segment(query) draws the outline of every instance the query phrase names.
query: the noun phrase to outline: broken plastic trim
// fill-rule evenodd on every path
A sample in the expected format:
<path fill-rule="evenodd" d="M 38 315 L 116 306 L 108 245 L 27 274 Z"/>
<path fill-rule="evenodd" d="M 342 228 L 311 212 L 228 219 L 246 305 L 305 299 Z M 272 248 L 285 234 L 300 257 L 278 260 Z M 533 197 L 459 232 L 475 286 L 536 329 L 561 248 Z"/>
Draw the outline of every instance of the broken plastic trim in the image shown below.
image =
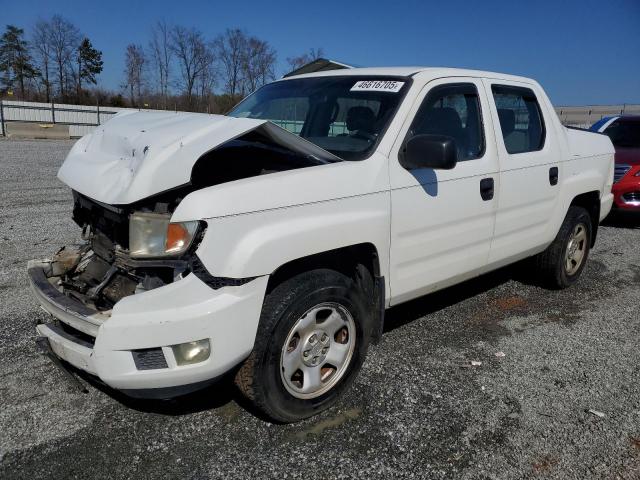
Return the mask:
<path fill-rule="evenodd" d="M 212 276 L 195 253 L 191 258 L 190 265 L 192 273 L 211 288 L 215 290 L 229 286 L 241 286 L 259 277 L 235 278 Z"/>
<path fill-rule="evenodd" d="M 63 378 L 67 381 L 69 385 L 85 394 L 89 393 L 85 386 L 74 373 L 72 369 L 57 356 L 53 350 L 47 337 L 39 336 L 35 339 L 36 346 L 40 353 L 50 359 L 53 364 L 60 370 L 63 375 Z"/>

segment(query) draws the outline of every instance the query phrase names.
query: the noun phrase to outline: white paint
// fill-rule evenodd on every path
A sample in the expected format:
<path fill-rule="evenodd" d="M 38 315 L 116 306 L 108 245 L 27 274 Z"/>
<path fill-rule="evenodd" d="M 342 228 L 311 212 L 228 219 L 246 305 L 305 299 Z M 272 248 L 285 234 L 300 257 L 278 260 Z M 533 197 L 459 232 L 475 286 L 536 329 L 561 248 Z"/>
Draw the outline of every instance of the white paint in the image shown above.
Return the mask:
<path fill-rule="evenodd" d="M 374 245 L 379 257 L 381 274 L 385 277 L 387 307 L 459 282 L 544 250 L 553 241 L 572 199 L 583 192 L 599 191 L 602 218 L 610 211 L 614 149 L 606 136 L 564 129 L 539 84 L 529 79 L 493 73 L 450 69 L 388 68 L 344 70 L 303 75 L 294 78 L 339 75 L 413 75 L 406 95 L 372 157 L 359 162 L 341 162 L 259 176 L 206 188 L 187 195 L 173 214 L 172 221 L 207 220 L 208 230 L 196 252 L 212 275 L 235 278 L 259 277 L 240 287 L 226 287 L 214 292 L 193 275 L 168 285 L 122 299 L 115 306 L 109 319 L 101 323 L 89 364 L 106 383 L 117 388 L 145 388 L 187 384 L 222 374 L 247 356 L 253 345 L 269 275 L 288 261 L 341 247 L 363 243 Z M 126 204 L 187 182 L 195 162 L 203 154 L 230 139 L 259 128 L 287 147 L 321 157 L 327 152 L 264 121 L 193 114 L 139 113 L 121 115 L 76 144 L 58 175 L 66 184 L 100 202 Z M 475 84 L 479 92 L 486 143 L 482 158 L 461 162 L 450 171 L 408 172 L 398 163 L 398 153 L 410 124 L 423 98 L 437 85 L 463 82 Z M 531 87 L 539 100 L 546 127 L 546 144 L 542 151 L 509 156 L 504 146 L 490 86 L 493 82 Z M 170 345 L 210 337 L 213 353 L 208 361 L 187 367 L 174 367 L 152 371 L 136 371 L 129 350 Z M 488 202 L 480 199 L 479 181 L 489 176 L 495 180 L 495 197 Z M 555 165 L 559 170 L 559 184 L 550 187 L 547 172 Z M 61 356 L 72 350 L 76 364 L 83 364 L 77 349 L 58 348 Z"/>

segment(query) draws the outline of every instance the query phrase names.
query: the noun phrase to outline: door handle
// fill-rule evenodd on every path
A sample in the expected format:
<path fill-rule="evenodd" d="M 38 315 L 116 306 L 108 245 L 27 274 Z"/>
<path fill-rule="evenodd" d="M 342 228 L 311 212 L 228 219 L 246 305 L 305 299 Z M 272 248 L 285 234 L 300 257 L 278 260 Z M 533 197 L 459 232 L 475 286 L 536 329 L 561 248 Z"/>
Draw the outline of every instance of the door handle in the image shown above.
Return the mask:
<path fill-rule="evenodd" d="M 558 167 L 551 167 L 549 170 L 549 179 L 550 185 L 554 186 L 557 185 L 559 177 L 559 172 Z"/>
<path fill-rule="evenodd" d="M 480 181 L 480 193 L 483 200 L 486 201 L 493 199 L 494 195 L 494 178 L 485 178 Z"/>

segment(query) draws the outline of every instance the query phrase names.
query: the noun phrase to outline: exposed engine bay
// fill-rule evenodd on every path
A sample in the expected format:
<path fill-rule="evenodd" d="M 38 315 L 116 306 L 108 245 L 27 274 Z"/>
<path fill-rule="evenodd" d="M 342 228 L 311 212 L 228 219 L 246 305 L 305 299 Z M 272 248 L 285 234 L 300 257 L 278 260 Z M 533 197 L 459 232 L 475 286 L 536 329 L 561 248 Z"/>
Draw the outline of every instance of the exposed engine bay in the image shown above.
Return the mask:
<path fill-rule="evenodd" d="M 51 276 L 58 277 L 57 285 L 62 288 L 65 294 L 99 311 L 111 309 L 115 303 L 124 297 L 164 285 L 190 272 L 188 258 L 169 258 L 136 260 L 129 255 L 129 219 L 130 213 L 129 209 L 102 205 L 74 192 L 74 202 L 73 219 L 82 229 L 82 236 L 85 242 L 81 244 L 63 247 L 53 256 Z M 156 202 L 153 209 L 158 213 L 168 213 L 168 203 Z"/>

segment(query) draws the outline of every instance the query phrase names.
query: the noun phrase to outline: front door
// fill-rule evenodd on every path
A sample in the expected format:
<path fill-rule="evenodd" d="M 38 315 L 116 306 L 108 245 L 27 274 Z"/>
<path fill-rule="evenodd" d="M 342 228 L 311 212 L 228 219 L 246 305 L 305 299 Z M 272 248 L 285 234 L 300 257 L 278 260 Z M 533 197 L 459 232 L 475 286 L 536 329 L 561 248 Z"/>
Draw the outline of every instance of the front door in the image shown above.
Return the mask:
<path fill-rule="evenodd" d="M 453 284 L 480 273 L 487 265 L 494 228 L 497 199 L 494 193 L 499 189 L 498 161 L 495 138 L 486 95 L 481 79 L 463 77 L 429 82 L 418 98 L 391 152 L 390 163 L 391 203 L 391 227 L 390 276 L 391 304 L 396 304 Z M 398 155 L 408 139 L 417 134 L 434 134 L 450 136 L 456 141 L 459 162 L 453 170 L 420 169 L 408 171 L 399 164 Z"/>

